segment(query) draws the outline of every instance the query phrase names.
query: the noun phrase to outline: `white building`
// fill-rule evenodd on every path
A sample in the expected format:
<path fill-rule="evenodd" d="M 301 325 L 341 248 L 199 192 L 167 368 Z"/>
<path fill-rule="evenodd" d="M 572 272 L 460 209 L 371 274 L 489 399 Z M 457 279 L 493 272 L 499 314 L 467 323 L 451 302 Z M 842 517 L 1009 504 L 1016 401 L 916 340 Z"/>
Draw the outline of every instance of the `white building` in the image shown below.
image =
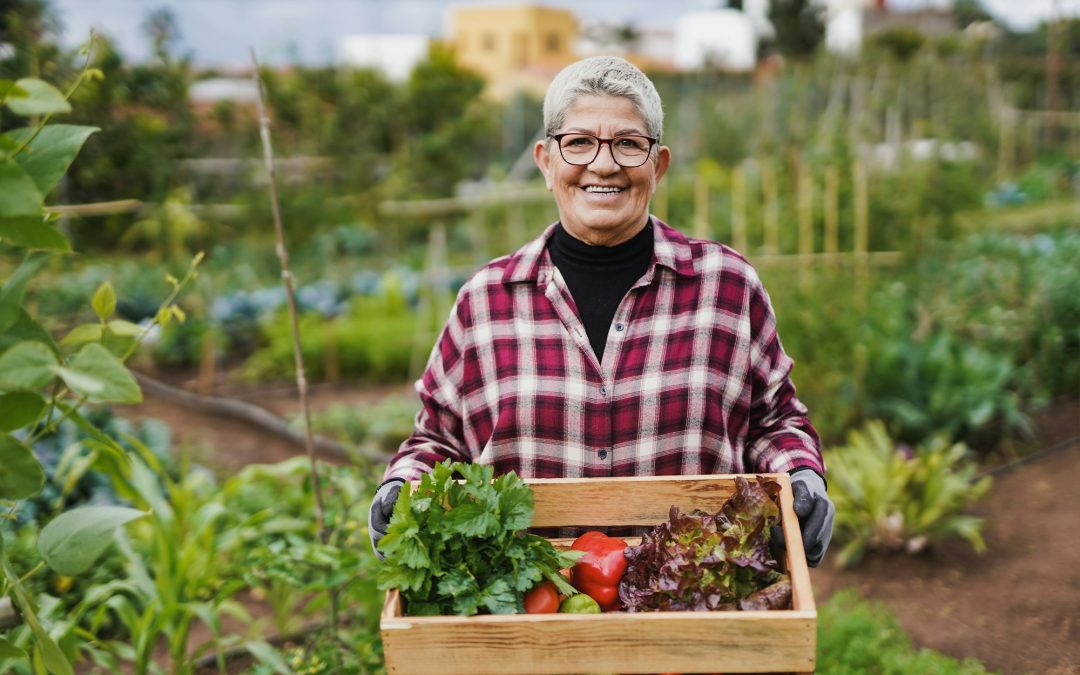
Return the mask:
<path fill-rule="evenodd" d="M 399 34 L 362 34 L 345 37 L 340 43 L 338 49 L 338 60 L 342 65 L 370 68 L 381 71 L 392 81 L 400 82 L 408 79 L 414 67 L 428 55 L 431 39 L 425 35 Z"/>
<path fill-rule="evenodd" d="M 748 14 L 732 9 L 692 12 L 679 17 L 675 26 L 674 53 L 674 65 L 681 70 L 696 70 L 708 65 L 734 71 L 747 71 L 755 68 L 758 37 L 753 21 Z"/>

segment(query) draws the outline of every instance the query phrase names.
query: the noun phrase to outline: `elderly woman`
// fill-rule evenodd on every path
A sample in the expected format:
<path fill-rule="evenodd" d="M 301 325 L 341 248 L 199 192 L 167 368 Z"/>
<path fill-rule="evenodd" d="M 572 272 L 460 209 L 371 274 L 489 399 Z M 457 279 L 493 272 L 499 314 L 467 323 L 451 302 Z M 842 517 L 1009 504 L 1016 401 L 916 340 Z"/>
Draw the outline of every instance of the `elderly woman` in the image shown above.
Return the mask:
<path fill-rule="evenodd" d="M 793 363 L 782 349 L 770 300 L 755 271 L 741 255 L 720 243 L 691 239 L 649 214 L 649 202 L 670 163 L 670 149 L 661 145 L 663 106 L 651 81 L 633 65 L 617 57 L 592 57 L 567 66 L 552 82 L 542 105 L 547 138 L 535 144 L 534 157 L 557 204 L 560 220 L 514 254 L 491 261 L 464 284 L 417 387 L 422 405 L 413 432 L 390 462 L 371 508 L 370 529 L 374 545 L 385 532 L 399 489 L 444 459 L 492 464 L 498 474 L 513 471 L 524 477 L 591 477 L 766 472 L 790 472 L 808 559 L 815 566 L 826 552 L 832 528 L 833 506 L 826 495 L 819 439 L 789 378 Z"/>

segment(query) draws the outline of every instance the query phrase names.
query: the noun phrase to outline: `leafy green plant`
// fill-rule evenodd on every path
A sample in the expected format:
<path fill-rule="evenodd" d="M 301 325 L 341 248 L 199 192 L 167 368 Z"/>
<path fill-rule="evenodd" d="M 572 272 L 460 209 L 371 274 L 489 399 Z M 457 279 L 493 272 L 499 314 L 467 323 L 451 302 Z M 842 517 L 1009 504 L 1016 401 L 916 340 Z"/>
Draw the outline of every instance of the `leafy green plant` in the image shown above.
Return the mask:
<path fill-rule="evenodd" d="M 836 558 L 839 565 L 854 565 L 868 550 L 919 552 L 937 542 L 955 537 L 963 538 L 979 553 L 987 548 L 980 532 L 982 520 L 962 512 L 990 488 L 991 477 L 976 478 L 976 467 L 964 445 L 950 442 L 946 436 L 935 436 L 912 450 L 896 445 L 880 421 L 870 421 L 862 430 L 852 431 L 845 446 L 831 449 L 827 454 L 830 493 L 836 505 L 835 536 L 840 549 Z"/>
<path fill-rule="evenodd" d="M 414 397 L 404 397 L 392 396 L 369 405 L 335 404 L 312 414 L 312 428 L 319 433 L 333 437 L 350 446 L 368 445 L 385 452 L 393 452 L 412 433 L 418 408 L 418 404 Z M 293 426 L 299 425 L 299 419 L 294 417 Z"/>
<path fill-rule="evenodd" d="M 71 111 L 67 98 L 83 83 L 100 77 L 100 72 L 86 66 L 66 94 L 39 79 L 0 80 L 0 105 L 16 116 L 35 118 L 35 125 L 0 133 L 0 239 L 8 248 L 30 250 L 0 289 L 0 434 L 0 505 L 9 521 L 21 501 L 37 496 L 45 486 L 45 471 L 31 448 L 64 420 L 70 420 L 90 437 L 83 442 L 89 453 L 85 458 L 67 454 L 69 473 L 99 461 L 108 466 L 113 477 L 123 481 L 133 465 L 125 448 L 93 425 L 80 411 L 85 403 L 138 403 L 142 392 L 123 361 L 132 354 L 147 330 L 115 316 L 117 299 L 110 283 L 100 284 L 90 302 L 97 321 L 76 326 L 59 343 L 27 307 L 25 296 L 30 280 L 48 259 L 48 252 L 70 252 L 70 243 L 44 208 L 45 197 L 54 189 L 95 128 L 49 123 L 54 115 Z M 114 531 L 147 515 L 144 511 L 120 506 L 89 506 L 62 512 L 43 527 L 36 541 L 40 562 L 26 574 L 17 573 L 4 551 L 4 537 L 0 537 L 0 597 L 11 597 L 25 625 L 0 641 L 0 670 L 25 670 L 30 663 L 37 672 L 73 673 L 71 662 L 87 644 L 71 619 L 52 615 L 59 602 L 45 595 L 34 597 L 25 584 L 47 566 L 69 578 L 86 572 L 110 545 Z M 155 323 L 183 317 L 172 303 L 184 283 L 194 276 L 195 260 L 184 280 L 173 279 L 173 292 L 160 306 Z M 113 589 L 107 587 L 93 597 L 101 603 Z"/>
<path fill-rule="evenodd" d="M 879 603 L 866 601 L 853 588 L 838 592 L 820 605 L 816 657 L 816 672 L 822 675 L 907 675 L 911 673 L 933 673 L 937 675 L 979 675 L 989 672 L 975 659 L 958 660 L 929 649 L 916 649 L 894 615 Z"/>
<path fill-rule="evenodd" d="M 413 492 L 404 486 L 395 505 L 388 532 L 378 546 L 387 555 L 377 571 L 378 586 L 382 589 L 400 588 L 409 615 L 523 613 L 523 595 L 542 579 L 548 579 L 568 595 L 575 592 L 558 571 L 573 564 L 580 553 L 555 550 L 549 541 L 540 536 L 521 532 L 531 525 L 533 513 L 533 492 L 512 472 L 493 479 L 493 466 L 446 461 L 436 465 L 431 473 L 425 474 Z M 463 477 L 462 483 L 454 480 L 455 472 Z"/>

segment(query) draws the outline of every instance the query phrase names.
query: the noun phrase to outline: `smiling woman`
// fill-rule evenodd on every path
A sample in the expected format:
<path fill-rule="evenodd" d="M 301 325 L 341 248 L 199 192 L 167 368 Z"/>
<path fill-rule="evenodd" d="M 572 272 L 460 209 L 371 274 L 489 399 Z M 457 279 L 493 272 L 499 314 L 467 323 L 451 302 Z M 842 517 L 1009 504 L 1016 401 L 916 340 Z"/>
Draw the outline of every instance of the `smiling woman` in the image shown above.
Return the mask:
<path fill-rule="evenodd" d="M 825 493 L 819 439 L 789 378 L 793 361 L 782 350 L 770 301 L 755 271 L 740 254 L 716 242 L 690 239 L 649 214 L 649 202 L 671 161 L 670 150 L 662 144 L 663 106 L 651 81 L 633 65 L 618 57 L 592 57 L 566 67 L 553 81 L 544 100 L 545 139 L 534 145 L 534 157 L 558 206 L 559 220 L 526 246 L 483 267 L 462 289 L 417 387 L 421 404 L 414 431 L 392 459 L 373 503 L 370 524 L 373 543 L 383 534 L 404 481 L 415 480 L 444 459 L 493 465 L 496 473 L 541 478 L 791 472 L 795 503 L 810 564 L 819 563 L 831 535 L 832 505 Z"/>

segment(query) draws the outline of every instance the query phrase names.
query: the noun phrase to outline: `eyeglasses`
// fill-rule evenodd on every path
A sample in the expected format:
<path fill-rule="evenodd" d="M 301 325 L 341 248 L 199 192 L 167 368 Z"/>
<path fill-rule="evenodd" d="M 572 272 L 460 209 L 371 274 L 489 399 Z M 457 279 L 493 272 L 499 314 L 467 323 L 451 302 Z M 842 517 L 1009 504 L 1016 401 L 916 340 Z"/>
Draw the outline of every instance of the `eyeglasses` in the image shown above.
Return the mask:
<path fill-rule="evenodd" d="M 639 135 L 623 135 L 612 138 L 601 138 L 588 133 L 573 132 L 575 133 L 549 134 L 558 144 L 561 156 L 570 165 L 583 166 L 592 163 L 597 157 L 603 144 L 609 144 L 614 162 L 625 168 L 633 168 L 643 165 L 650 155 L 652 147 L 656 144 L 658 139 Z"/>

